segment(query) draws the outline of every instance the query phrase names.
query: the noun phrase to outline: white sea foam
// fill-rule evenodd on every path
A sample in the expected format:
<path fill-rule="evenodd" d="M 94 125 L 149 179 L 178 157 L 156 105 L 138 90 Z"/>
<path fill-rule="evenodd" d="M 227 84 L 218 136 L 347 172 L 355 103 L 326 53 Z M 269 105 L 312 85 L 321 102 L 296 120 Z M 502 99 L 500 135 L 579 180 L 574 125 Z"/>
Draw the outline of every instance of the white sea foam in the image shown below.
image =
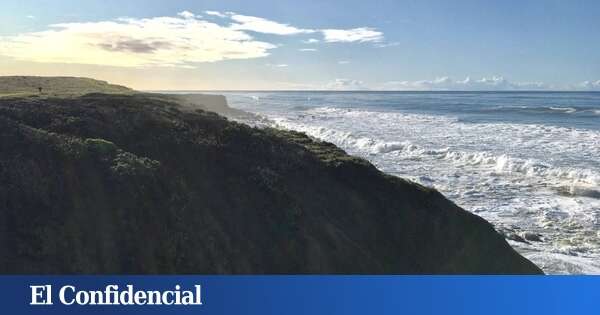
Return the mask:
<path fill-rule="evenodd" d="M 568 254 L 538 251 L 533 251 L 526 254 L 528 258 L 537 262 L 538 266 L 545 270 L 553 270 L 555 274 L 591 274 L 600 275 L 600 262 L 589 258 L 590 257 L 580 257 Z M 519 248 L 520 244 L 511 241 L 511 245 Z"/>
<path fill-rule="evenodd" d="M 570 167 L 556 167 L 541 161 L 530 159 L 513 158 L 506 154 L 496 155 L 487 152 L 475 151 L 471 152 L 451 150 L 447 147 L 443 148 L 425 148 L 414 144 L 410 141 L 386 141 L 357 135 L 352 132 L 332 129 L 320 126 L 314 126 L 291 121 L 285 118 L 275 118 L 276 125 L 281 128 L 301 131 L 313 137 L 336 144 L 355 153 L 370 154 L 383 154 L 398 151 L 407 156 L 427 156 L 450 161 L 457 164 L 466 165 L 475 165 L 484 166 L 497 173 L 519 174 L 530 177 L 537 177 L 555 182 L 561 182 L 573 185 L 579 184 L 584 185 L 600 186 L 600 174 L 593 170 Z M 320 109 L 321 112 L 335 112 L 330 109 Z M 351 116 L 357 112 L 350 112 Z M 423 116 L 417 118 L 423 120 Z"/>
<path fill-rule="evenodd" d="M 559 111 L 567 113 L 574 113 L 578 110 L 577 109 L 570 107 L 548 107 L 552 110 Z"/>

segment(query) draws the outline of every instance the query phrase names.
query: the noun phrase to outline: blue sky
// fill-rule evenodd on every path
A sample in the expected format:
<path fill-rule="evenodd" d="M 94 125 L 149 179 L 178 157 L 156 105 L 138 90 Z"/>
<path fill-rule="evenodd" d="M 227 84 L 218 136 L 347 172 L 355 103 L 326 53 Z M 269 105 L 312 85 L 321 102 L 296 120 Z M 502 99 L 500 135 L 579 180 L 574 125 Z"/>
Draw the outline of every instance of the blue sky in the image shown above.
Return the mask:
<path fill-rule="evenodd" d="M 600 1 L 241 1 L 112 1 L 59 1 L 3 0 L 0 7 L 0 75 L 20 74 L 90 76 L 143 89 L 382 89 L 407 90 L 452 89 L 600 89 Z"/>

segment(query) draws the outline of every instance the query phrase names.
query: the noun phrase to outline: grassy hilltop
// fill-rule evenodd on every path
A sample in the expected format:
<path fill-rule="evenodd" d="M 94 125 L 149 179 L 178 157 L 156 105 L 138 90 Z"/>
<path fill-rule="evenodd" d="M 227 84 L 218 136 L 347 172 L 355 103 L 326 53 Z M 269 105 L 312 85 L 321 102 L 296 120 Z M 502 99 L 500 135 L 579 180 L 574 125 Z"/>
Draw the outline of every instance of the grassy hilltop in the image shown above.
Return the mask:
<path fill-rule="evenodd" d="M 113 94 L 120 93 L 130 93 L 135 92 L 131 89 L 123 86 L 111 84 L 107 82 L 88 78 L 64 77 L 45 77 L 23 76 L 0 76 L 0 97 L 5 96 L 44 96 L 48 97 L 53 96 L 73 96 L 82 95 L 90 93 L 109 93 Z M 39 92 L 39 87 L 42 87 L 42 93 Z"/>

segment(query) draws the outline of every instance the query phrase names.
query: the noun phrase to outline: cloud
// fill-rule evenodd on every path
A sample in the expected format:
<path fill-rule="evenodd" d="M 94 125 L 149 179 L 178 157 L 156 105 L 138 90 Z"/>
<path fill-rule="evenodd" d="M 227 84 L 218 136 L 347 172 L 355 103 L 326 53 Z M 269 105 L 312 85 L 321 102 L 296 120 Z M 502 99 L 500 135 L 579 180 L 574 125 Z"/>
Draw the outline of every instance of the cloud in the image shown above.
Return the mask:
<path fill-rule="evenodd" d="M 260 17 L 243 15 L 232 12 L 222 13 L 218 11 L 205 11 L 206 14 L 224 18 L 228 17 L 236 23 L 231 24 L 232 29 L 249 31 L 266 34 L 285 35 L 308 34 L 319 32 L 322 33 L 326 42 L 381 42 L 383 39 L 383 33 L 369 27 L 362 27 L 350 29 L 310 29 L 300 28 L 287 24 L 274 21 Z M 303 41 L 304 43 L 311 44 L 319 43 L 320 39 L 311 38 Z M 394 46 L 397 43 L 381 43 L 380 47 Z"/>
<path fill-rule="evenodd" d="M 285 36 L 316 33 L 322 34 L 325 42 L 382 42 L 383 33 L 367 27 L 348 29 L 308 29 L 253 16 L 241 15 L 233 12 L 205 11 L 206 15 L 222 17 L 218 21 L 206 20 L 201 16 L 185 10 L 172 17 L 132 18 L 121 18 L 107 21 L 51 24 L 46 30 L 7 36 L 0 36 L 0 55 L 11 57 L 18 60 L 30 62 L 84 64 L 129 67 L 168 66 L 192 68 L 198 63 L 237 59 L 250 59 L 268 56 L 271 50 L 279 47 L 268 39 L 255 39 L 250 32 Z M 311 44 L 318 43 L 319 39 L 311 38 L 304 41 Z M 317 51 L 309 48 L 300 51 Z"/>
<path fill-rule="evenodd" d="M 319 43 L 320 41 L 320 40 L 312 38 L 309 39 L 305 40 L 304 40 L 301 42 L 308 44 L 312 44 Z"/>
<path fill-rule="evenodd" d="M 204 13 L 208 15 L 215 16 L 223 18 L 227 17 L 227 15 L 222 13 L 218 11 L 213 11 L 207 10 L 209 11 L 204 11 Z"/>
<path fill-rule="evenodd" d="M 363 90 L 367 89 L 363 81 L 350 79 L 349 79 L 338 78 L 333 81 L 328 83 L 325 87 L 326 89 L 337 90 Z"/>
<path fill-rule="evenodd" d="M 388 90 L 544 90 L 549 89 L 552 87 L 540 82 L 512 82 L 501 76 L 493 76 L 489 78 L 485 77 L 477 80 L 474 80 L 469 77 L 463 80 L 454 80 L 448 77 L 439 77 L 433 80 L 403 81 L 390 81 L 385 83 L 382 88 Z"/>
<path fill-rule="evenodd" d="M 375 47 L 379 48 L 383 48 L 399 46 L 401 44 L 397 42 L 389 42 L 387 43 L 377 43 L 376 42 Z"/>
<path fill-rule="evenodd" d="M 600 80 L 596 80 L 598 81 L 584 81 L 579 84 L 575 87 L 575 89 L 588 90 L 600 90 Z"/>
<path fill-rule="evenodd" d="M 11 36 L 0 37 L 0 54 L 20 60 L 38 62 L 88 64 L 129 67 L 152 66 L 169 66 L 188 67 L 192 64 L 202 62 L 212 62 L 233 59 L 246 59 L 264 57 L 277 46 L 270 43 L 257 40 L 245 32 L 198 19 L 189 18 L 189 14 L 185 14 L 188 18 L 180 17 L 160 17 L 140 19 L 126 18 L 110 21 L 78 23 L 66 23 L 50 25 L 48 30 Z"/>
<path fill-rule="evenodd" d="M 37 18 L 33 15 L 27 15 L 26 18 L 31 19 L 35 19 Z"/>
<path fill-rule="evenodd" d="M 373 28 L 365 27 L 359 27 L 361 28 L 347 29 L 348 30 L 340 29 L 327 29 L 321 30 L 324 36 L 324 40 L 327 42 L 381 42 L 384 38 L 382 33 Z"/>
<path fill-rule="evenodd" d="M 180 16 L 186 19 L 190 19 L 195 17 L 195 14 L 192 13 L 188 11 L 183 11 L 178 13 L 178 16 Z"/>
<path fill-rule="evenodd" d="M 267 34 L 286 35 L 292 35 L 304 33 L 314 33 L 314 30 L 306 29 L 300 29 L 290 25 L 281 23 L 258 17 L 235 14 L 231 16 L 231 19 L 237 23 L 232 24 L 232 28 L 236 30 L 243 30 L 250 31 Z"/>
<path fill-rule="evenodd" d="M 349 64 L 351 62 L 347 60 L 339 60 L 341 61 L 336 62 L 341 65 L 345 64 Z"/>
<path fill-rule="evenodd" d="M 317 49 L 313 48 L 301 48 L 303 49 L 299 49 L 299 51 L 306 52 L 314 52 L 318 51 Z"/>
<path fill-rule="evenodd" d="M 288 64 L 267 64 L 267 66 L 277 68 L 285 68 L 289 66 Z"/>
<path fill-rule="evenodd" d="M 160 49 L 166 49 L 170 48 L 171 44 L 165 41 L 161 41 L 145 42 L 141 40 L 124 38 L 121 40 L 117 40 L 110 43 L 101 43 L 97 45 L 105 50 L 117 52 L 147 53 L 152 53 Z"/>

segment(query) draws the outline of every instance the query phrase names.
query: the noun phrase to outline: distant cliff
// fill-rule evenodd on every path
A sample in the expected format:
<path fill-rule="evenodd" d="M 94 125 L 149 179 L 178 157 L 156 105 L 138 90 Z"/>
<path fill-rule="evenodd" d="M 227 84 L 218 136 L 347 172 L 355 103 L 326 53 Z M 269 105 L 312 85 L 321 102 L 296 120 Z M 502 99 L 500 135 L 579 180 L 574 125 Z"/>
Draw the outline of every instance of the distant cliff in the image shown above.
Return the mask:
<path fill-rule="evenodd" d="M 0 273 L 330 273 L 393 274 L 486 273 L 502 274 L 541 273 L 540 269 L 514 251 L 489 223 L 453 204 L 436 191 L 380 172 L 365 160 L 349 156 L 332 144 L 314 141 L 303 134 L 269 129 L 255 129 L 162 96 L 93 94 L 85 96 L 66 98 L 0 98 Z"/>

